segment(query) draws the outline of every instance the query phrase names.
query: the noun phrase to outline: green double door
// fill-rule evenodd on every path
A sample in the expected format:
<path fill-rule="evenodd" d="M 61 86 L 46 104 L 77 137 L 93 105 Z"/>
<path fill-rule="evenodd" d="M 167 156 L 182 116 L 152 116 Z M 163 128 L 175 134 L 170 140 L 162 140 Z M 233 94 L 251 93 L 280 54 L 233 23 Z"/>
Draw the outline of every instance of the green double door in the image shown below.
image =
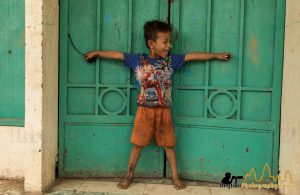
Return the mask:
<path fill-rule="evenodd" d="M 70 34 L 76 47 L 83 51 L 98 50 L 117 50 L 127 52 L 148 52 L 143 37 L 143 25 L 146 21 L 156 19 L 166 20 L 169 12 L 174 29 L 173 36 L 173 53 L 185 53 L 195 51 L 217 52 L 230 51 L 233 57 L 229 62 L 213 61 L 187 63 L 175 73 L 173 91 L 173 106 L 172 110 L 177 143 L 176 150 L 179 172 L 182 178 L 189 179 L 220 182 L 226 172 L 230 172 L 234 175 L 244 175 L 253 167 L 259 175 L 267 162 L 270 167 L 273 175 L 277 175 L 278 165 L 280 108 L 285 2 L 281 0 L 228 0 L 225 5 L 223 0 L 175 0 L 170 2 L 166 0 L 61 0 L 60 5 L 60 71 L 59 124 L 59 176 L 64 177 L 113 177 L 125 175 L 131 147 L 129 142 L 136 110 L 135 74 L 119 61 L 100 59 L 90 64 L 84 61 L 83 56 L 75 50 L 68 36 Z M 163 177 L 171 175 L 162 149 L 156 146 L 154 141 L 151 146 L 144 148 L 136 169 L 136 177 Z"/>

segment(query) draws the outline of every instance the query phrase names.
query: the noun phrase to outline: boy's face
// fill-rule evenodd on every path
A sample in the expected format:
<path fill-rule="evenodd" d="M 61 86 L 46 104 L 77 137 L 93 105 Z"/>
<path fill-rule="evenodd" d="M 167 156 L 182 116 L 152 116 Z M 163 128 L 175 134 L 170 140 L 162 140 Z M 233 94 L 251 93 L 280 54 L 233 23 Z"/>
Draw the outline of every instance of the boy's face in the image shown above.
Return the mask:
<path fill-rule="evenodd" d="M 151 40 L 149 40 L 149 45 L 152 55 L 154 55 L 154 57 L 159 57 L 166 58 L 168 55 L 168 53 L 172 46 L 171 43 L 171 32 L 158 32 L 157 34 L 157 38 L 155 41 Z"/>

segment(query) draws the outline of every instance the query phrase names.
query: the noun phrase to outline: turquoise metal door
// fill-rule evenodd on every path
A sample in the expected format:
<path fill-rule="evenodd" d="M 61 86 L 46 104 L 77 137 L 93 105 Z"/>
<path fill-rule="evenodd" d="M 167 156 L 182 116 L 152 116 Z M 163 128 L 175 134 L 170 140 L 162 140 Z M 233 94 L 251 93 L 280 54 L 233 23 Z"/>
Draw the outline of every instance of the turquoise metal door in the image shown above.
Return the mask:
<path fill-rule="evenodd" d="M 79 177 L 94 176 L 109 177 L 122 176 L 126 173 L 131 146 L 129 142 L 131 133 L 132 125 L 136 109 L 135 75 L 119 61 L 99 59 L 95 63 L 89 64 L 83 60 L 83 56 L 74 49 L 68 36 L 70 34 L 75 45 L 82 51 L 99 50 L 118 50 L 128 52 L 146 52 L 142 29 L 145 21 L 153 19 L 167 19 L 168 2 L 164 0 L 155 0 L 151 1 L 143 0 L 60 0 L 60 72 L 59 127 L 59 177 Z M 157 177 L 163 177 L 164 155 L 163 150 L 153 144 L 143 150 L 140 161 L 136 169 L 136 176 Z"/>
<path fill-rule="evenodd" d="M 176 150 L 180 175 L 186 179 L 202 180 L 220 182 L 226 172 L 230 172 L 234 175 L 244 175 L 253 167 L 259 176 L 266 162 L 270 165 L 273 176 L 278 172 L 279 131 L 283 38 L 285 2 L 281 0 L 228 0 L 225 5 L 222 0 L 173 0 L 171 4 L 171 21 L 175 29 L 173 37 L 175 47 L 173 53 L 185 53 L 193 51 L 203 51 L 214 52 L 229 51 L 234 55 L 230 62 L 213 61 L 188 63 L 176 73 L 173 91 L 173 117 L 176 128 Z M 76 46 L 84 51 L 99 49 L 106 50 L 111 49 L 130 52 L 147 52 L 143 37 L 142 27 L 145 21 L 155 19 L 166 19 L 168 11 L 168 0 L 118 0 L 114 1 L 104 0 L 61 0 L 60 30 L 60 94 L 59 139 L 59 176 L 66 177 L 104 176 L 108 177 L 121 176 L 126 172 L 130 148 L 129 140 L 136 107 L 135 75 L 118 61 L 99 59 L 93 64 L 87 64 L 82 57 L 73 47 L 67 36 L 69 32 Z M 152 145 L 143 151 L 136 170 L 137 176 L 162 177 L 164 168 L 169 172 L 168 166 L 164 160 L 163 150 Z"/>
<path fill-rule="evenodd" d="M 173 114 L 176 125 L 176 136 L 177 144 L 176 149 L 180 174 L 183 178 L 190 179 L 220 182 L 226 172 L 230 172 L 234 175 L 244 175 L 254 167 L 259 177 L 266 162 L 269 165 L 274 176 L 278 174 L 279 131 L 281 84 L 285 4 L 284 0 L 229 0 L 225 2 L 221 0 L 174 0 L 172 4 L 172 22 L 175 28 L 174 37 L 176 52 L 181 53 L 196 51 L 218 52 L 229 51 L 233 54 L 233 58 L 228 62 L 215 61 L 197 62 L 187 63 L 176 75 L 174 91 Z M 268 174 L 263 181 L 268 182 Z"/>

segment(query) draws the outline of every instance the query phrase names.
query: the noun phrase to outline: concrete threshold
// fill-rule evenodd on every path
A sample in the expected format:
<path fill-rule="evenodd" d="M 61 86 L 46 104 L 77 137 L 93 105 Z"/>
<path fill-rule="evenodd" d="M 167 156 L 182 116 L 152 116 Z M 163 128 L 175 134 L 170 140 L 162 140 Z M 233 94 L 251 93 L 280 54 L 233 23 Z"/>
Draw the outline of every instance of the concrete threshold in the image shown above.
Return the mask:
<path fill-rule="evenodd" d="M 42 194 L 49 195 L 118 195 L 189 195 L 187 194 L 196 195 L 281 195 L 278 191 L 271 189 L 270 190 L 262 189 L 226 188 L 222 188 L 216 183 L 193 181 L 183 181 L 187 184 L 187 188 L 183 190 L 177 190 L 174 188 L 170 179 L 135 178 L 129 188 L 125 190 L 117 188 L 117 184 L 121 179 L 65 179 L 60 178 L 56 180 L 55 184 L 46 192 Z M 0 194 L 7 195 L 17 195 L 30 194 L 29 192 L 25 193 L 23 181 L 7 180 L 0 180 Z"/>

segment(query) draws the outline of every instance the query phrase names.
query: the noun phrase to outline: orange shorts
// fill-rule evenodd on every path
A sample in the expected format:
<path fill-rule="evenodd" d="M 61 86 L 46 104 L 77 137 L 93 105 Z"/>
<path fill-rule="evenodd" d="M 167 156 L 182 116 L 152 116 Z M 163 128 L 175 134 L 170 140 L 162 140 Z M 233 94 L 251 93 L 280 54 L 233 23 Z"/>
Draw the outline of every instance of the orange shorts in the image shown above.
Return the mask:
<path fill-rule="evenodd" d="M 146 146 L 150 144 L 155 135 L 156 141 L 158 146 L 171 147 L 175 146 L 175 140 L 174 129 L 172 121 L 170 108 L 156 107 L 153 108 L 149 107 L 138 106 L 133 129 L 131 139 L 131 143 L 137 145 L 142 146 Z"/>

